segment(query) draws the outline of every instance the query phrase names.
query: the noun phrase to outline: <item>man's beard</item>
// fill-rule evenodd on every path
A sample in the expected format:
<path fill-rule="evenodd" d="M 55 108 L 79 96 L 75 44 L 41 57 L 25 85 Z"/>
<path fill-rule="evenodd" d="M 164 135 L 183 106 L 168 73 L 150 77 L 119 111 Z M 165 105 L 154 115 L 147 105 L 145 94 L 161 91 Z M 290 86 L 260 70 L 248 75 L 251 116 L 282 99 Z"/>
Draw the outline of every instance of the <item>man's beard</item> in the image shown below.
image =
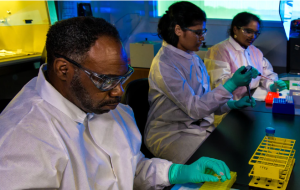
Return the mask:
<path fill-rule="evenodd" d="M 84 110 L 85 111 L 90 113 L 101 114 L 109 112 L 111 110 L 105 109 L 103 109 L 104 106 L 110 104 L 120 103 L 121 99 L 121 97 L 116 97 L 112 98 L 109 100 L 98 102 L 93 102 L 90 95 L 89 94 L 82 83 L 81 84 L 79 73 L 79 69 L 75 69 L 74 75 L 70 84 L 70 87 L 71 91 L 76 98 L 79 103 L 80 101 L 81 106 L 83 106 Z"/>

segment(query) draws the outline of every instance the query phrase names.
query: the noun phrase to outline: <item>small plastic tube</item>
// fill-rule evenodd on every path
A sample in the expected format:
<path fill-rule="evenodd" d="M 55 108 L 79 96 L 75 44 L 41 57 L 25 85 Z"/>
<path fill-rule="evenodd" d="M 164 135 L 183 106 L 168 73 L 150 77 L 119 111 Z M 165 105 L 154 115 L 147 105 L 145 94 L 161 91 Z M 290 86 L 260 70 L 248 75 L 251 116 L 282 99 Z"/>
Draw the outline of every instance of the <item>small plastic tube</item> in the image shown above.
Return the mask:
<path fill-rule="evenodd" d="M 266 135 L 268 138 L 269 139 L 275 138 L 274 137 L 275 133 L 275 129 L 271 127 L 267 127 L 265 131 L 266 131 Z"/>
<path fill-rule="evenodd" d="M 274 139 L 275 133 L 275 129 L 272 127 L 268 127 L 265 129 L 266 135 L 266 141 L 267 139 L 266 146 L 267 151 L 268 153 L 270 148 L 269 146 Z"/>
<path fill-rule="evenodd" d="M 289 103 L 293 103 L 293 97 L 291 96 L 286 96 L 286 102 Z"/>

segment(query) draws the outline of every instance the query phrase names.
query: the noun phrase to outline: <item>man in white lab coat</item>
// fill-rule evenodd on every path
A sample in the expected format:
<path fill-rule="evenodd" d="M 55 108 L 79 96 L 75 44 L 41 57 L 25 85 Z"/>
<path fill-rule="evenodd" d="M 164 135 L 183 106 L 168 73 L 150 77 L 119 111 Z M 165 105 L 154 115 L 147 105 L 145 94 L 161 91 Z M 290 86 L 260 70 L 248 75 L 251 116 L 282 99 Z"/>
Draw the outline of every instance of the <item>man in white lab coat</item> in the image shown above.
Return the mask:
<path fill-rule="evenodd" d="M 38 76 L 29 81 L 0 115 L 0 189 L 8 190 L 13 189 L 42 189 L 46 188 L 55 189 L 85 190 L 90 189 L 160 189 L 171 184 L 192 182 L 196 183 L 206 181 L 218 181 L 218 178 L 210 174 L 216 173 L 222 177 L 222 182 L 230 178 L 229 170 L 224 162 L 215 159 L 203 157 L 191 165 L 173 164 L 169 161 L 155 158 L 148 159 L 140 152 L 141 136 L 136 125 L 133 113 L 130 107 L 119 103 L 123 93 L 122 84 L 132 75 L 133 69 L 126 63 L 127 59 L 117 30 L 103 19 L 90 17 L 77 17 L 58 22 L 49 29 L 46 44 L 48 64 L 41 65 Z"/>

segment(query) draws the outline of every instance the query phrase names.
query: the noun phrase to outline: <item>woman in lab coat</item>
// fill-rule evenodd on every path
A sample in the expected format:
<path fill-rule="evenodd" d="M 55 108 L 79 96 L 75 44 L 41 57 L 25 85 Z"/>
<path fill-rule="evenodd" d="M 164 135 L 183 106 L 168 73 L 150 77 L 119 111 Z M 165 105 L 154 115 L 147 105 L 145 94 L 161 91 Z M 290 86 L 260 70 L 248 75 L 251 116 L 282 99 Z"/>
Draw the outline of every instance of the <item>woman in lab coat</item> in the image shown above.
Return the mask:
<path fill-rule="evenodd" d="M 206 14 L 200 8 L 189 2 L 177 2 L 170 6 L 168 10 L 159 21 L 158 28 L 158 34 L 163 40 L 162 46 L 152 63 L 149 75 L 149 86 L 150 86 L 148 99 L 150 103 L 150 108 L 144 136 L 146 146 L 155 156 L 173 161 L 175 163 L 185 163 L 188 159 L 214 129 L 213 122 L 213 113 L 220 114 L 227 112 L 231 109 L 237 109 L 248 106 L 255 105 L 254 99 L 251 104 L 247 96 L 239 101 L 230 100 L 232 97 L 232 92 L 239 86 L 244 86 L 249 84 L 253 76 L 251 71 L 243 75 L 241 71 L 244 67 L 240 68 L 227 83 L 216 88 L 212 91 L 210 90 L 209 77 L 203 62 L 193 51 L 198 51 L 206 32 Z"/>
<path fill-rule="evenodd" d="M 230 29 L 230 34 L 229 38 L 211 47 L 206 54 L 204 61 L 205 65 L 210 76 L 211 87 L 213 89 L 227 81 L 239 67 L 249 65 L 257 69 L 262 75 L 270 78 L 277 82 L 275 83 L 271 80 L 266 79 L 259 76 L 251 81 L 250 86 L 251 90 L 261 85 L 264 90 L 276 92 L 278 88 L 280 91 L 286 89 L 286 86 L 284 82 L 278 79 L 278 75 L 273 72 L 273 68 L 269 61 L 265 58 L 260 50 L 254 46 L 252 44 L 260 34 L 260 30 L 261 20 L 255 15 L 247 12 L 243 12 L 238 14 L 233 18 Z M 245 87 L 240 87 L 233 93 L 235 101 L 246 95 L 247 90 Z"/>

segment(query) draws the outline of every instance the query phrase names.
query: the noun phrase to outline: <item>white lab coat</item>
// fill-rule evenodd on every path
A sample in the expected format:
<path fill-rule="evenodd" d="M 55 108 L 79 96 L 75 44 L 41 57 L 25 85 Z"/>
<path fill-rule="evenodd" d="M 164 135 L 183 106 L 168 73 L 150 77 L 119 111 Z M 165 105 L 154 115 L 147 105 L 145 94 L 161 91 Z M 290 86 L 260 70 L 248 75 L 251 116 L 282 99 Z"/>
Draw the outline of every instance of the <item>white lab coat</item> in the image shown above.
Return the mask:
<path fill-rule="evenodd" d="M 229 38 L 222 42 L 211 47 L 208 51 L 205 56 L 204 62 L 208 72 L 210 76 L 210 80 L 212 88 L 213 89 L 220 85 L 225 83 L 229 78 L 231 78 L 235 71 L 242 66 L 247 66 L 249 65 L 254 67 L 263 75 L 275 80 L 278 80 L 278 75 L 273 72 L 273 68 L 269 61 L 265 58 L 264 58 L 262 53 L 259 49 L 252 45 L 250 45 L 246 50 L 242 47 L 230 36 Z M 258 76 L 256 79 L 252 79 L 250 85 L 250 89 L 256 89 L 259 85 L 270 92 L 270 86 L 274 82 Z M 247 91 L 246 87 L 238 87 L 233 93 L 233 99 L 238 100 L 246 95 Z"/>
<path fill-rule="evenodd" d="M 17 189 L 40 189 L 45 188 L 71 190 L 103 190 L 160 189 L 169 185 L 168 172 L 171 162 L 157 158 L 148 159 L 140 152 L 141 136 L 135 122 L 134 115 L 130 107 L 122 104 L 108 113 L 99 115 L 90 113 L 86 114 L 60 94 L 51 84 L 46 81 L 42 71 L 43 65 L 40 69 L 39 75 L 26 84 L 18 94 L 0 115 L 0 189 L 6 190 Z"/>
<path fill-rule="evenodd" d="M 185 52 L 163 41 L 163 46 L 155 57 L 150 68 L 149 79 L 149 84 L 150 88 L 148 98 L 150 106 L 145 132 L 145 141 L 146 145 L 155 156 L 169 160 L 176 163 L 185 163 L 187 160 L 215 128 L 213 125 L 213 113 L 220 114 L 227 112 L 231 109 L 225 104 L 232 98 L 232 94 L 225 89 L 222 85 L 212 91 L 210 90 L 209 79 L 206 69 L 201 59 L 193 52 Z M 200 120 L 200 125 L 193 122 Z"/>

